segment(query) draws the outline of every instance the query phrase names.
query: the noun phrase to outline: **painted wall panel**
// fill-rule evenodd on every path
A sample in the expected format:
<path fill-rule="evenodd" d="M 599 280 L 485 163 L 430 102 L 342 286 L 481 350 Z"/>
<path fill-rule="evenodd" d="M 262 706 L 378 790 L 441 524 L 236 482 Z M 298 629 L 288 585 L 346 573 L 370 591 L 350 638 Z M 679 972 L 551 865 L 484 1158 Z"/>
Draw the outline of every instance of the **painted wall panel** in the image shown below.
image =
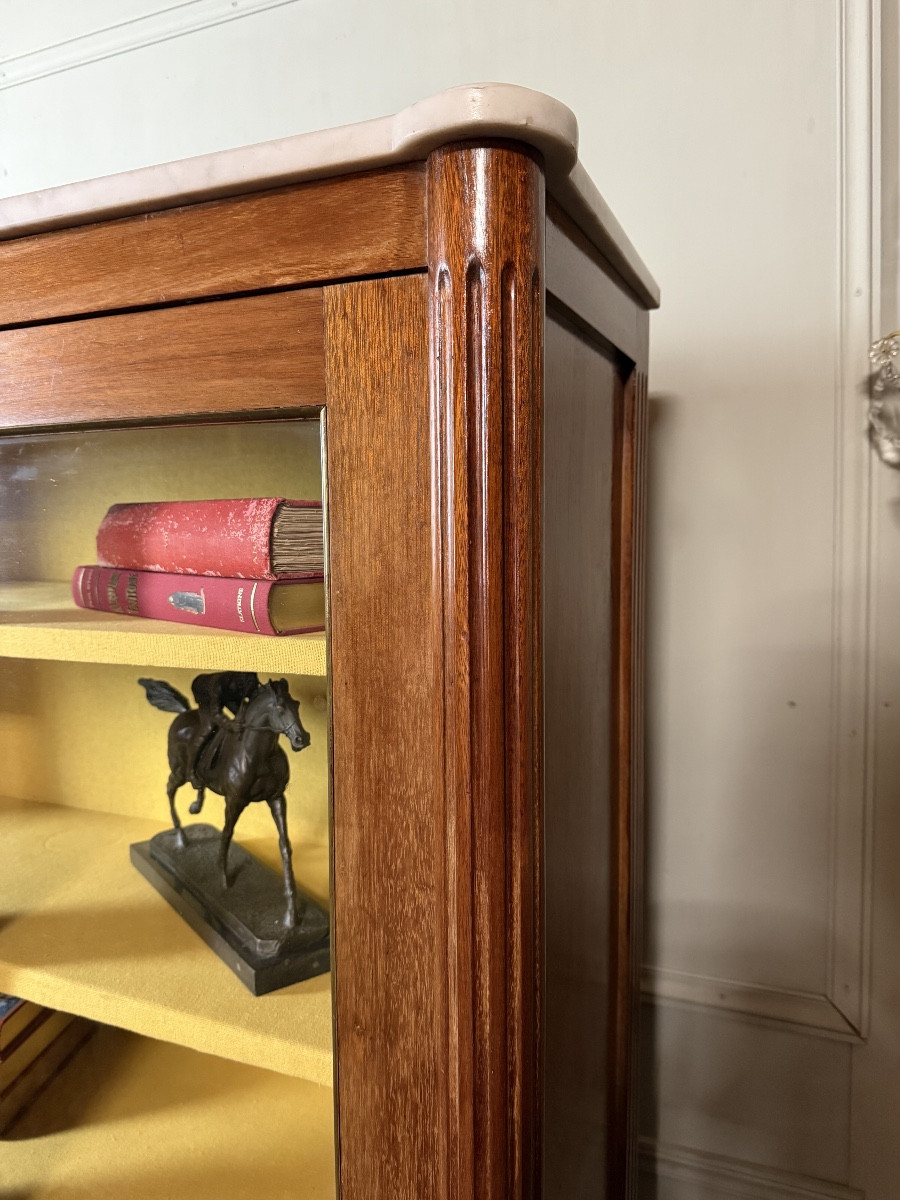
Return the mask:
<path fill-rule="evenodd" d="M 761 1023 L 750 1024 L 735 1015 L 658 1005 L 655 1017 L 655 1035 L 644 1039 L 644 1080 L 645 1126 L 661 1145 L 688 1147 L 698 1153 L 753 1164 L 800 1176 L 817 1177 L 845 1185 L 850 1171 L 850 1117 L 846 1099 L 849 1090 L 852 1050 L 850 1045 Z"/>
<path fill-rule="evenodd" d="M 868 0 L 532 0 L 397 0 L 377 5 L 364 0 L 157 0 L 3 0 L 0 24 L 0 196 L 389 113 L 431 92 L 462 82 L 496 79 L 556 94 L 579 116 L 582 160 L 663 287 L 663 304 L 651 332 L 650 815 L 648 990 L 662 1000 L 650 1006 L 647 1134 L 661 1139 L 659 1200 L 727 1196 L 855 1198 L 863 1180 L 870 1200 L 893 1200 L 900 1155 L 886 1100 L 900 1086 L 895 973 L 888 962 L 899 909 L 887 851 L 877 859 L 872 1049 L 857 1044 L 866 1029 L 869 766 L 867 756 L 869 479 L 862 407 L 872 300 L 869 113 L 879 5 Z M 879 838 L 896 839 L 896 720 L 881 706 L 878 726 Z M 900 659 L 896 634 L 882 626 L 879 706 L 895 702 L 891 663 Z M 879 556 L 895 553 L 897 496 L 889 489 L 872 512 L 883 517 Z M 884 575 L 879 604 L 896 611 L 897 579 Z M 859 1093 L 855 1142 L 850 1135 L 852 1059 Z"/>

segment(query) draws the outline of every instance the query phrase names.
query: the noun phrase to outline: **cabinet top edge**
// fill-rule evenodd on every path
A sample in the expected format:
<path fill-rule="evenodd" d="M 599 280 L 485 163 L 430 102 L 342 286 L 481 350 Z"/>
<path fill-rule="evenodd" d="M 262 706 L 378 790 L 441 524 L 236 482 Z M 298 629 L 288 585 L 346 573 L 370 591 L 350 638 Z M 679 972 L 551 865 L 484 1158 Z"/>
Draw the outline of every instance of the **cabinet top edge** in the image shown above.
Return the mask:
<path fill-rule="evenodd" d="M 500 138 L 519 141 L 537 150 L 543 158 L 548 192 L 619 271 L 647 307 L 658 307 L 660 293 L 651 275 L 578 160 L 578 125 L 570 108 L 546 94 L 515 85 L 492 83 L 455 87 L 422 100 L 390 116 L 179 160 L 0 199 L 0 241 L 48 231 L 297 183 L 419 161 L 439 147 L 456 141 Z"/>

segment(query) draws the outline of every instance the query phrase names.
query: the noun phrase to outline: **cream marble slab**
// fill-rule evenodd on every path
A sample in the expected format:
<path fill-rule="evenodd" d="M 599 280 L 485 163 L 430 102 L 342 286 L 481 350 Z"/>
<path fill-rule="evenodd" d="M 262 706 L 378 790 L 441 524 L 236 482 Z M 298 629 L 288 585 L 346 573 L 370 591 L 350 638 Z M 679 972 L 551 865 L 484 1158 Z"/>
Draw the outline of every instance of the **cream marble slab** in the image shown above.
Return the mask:
<path fill-rule="evenodd" d="M 81 224 L 298 182 L 422 159 L 435 148 L 456 140 L 500 137 L 521 141 L 541 152 L 544 160 L 549 191 L 648 306 L 656 307 L 660 301 L 657 285 L 577 158 L 578 130 L 574 114 L 562 103 L 542 93 L 508 84 L 479 84 L 454 88 L 423 100 L 391 116 L 140 169 L 0 200 L 0 240 Z"/>

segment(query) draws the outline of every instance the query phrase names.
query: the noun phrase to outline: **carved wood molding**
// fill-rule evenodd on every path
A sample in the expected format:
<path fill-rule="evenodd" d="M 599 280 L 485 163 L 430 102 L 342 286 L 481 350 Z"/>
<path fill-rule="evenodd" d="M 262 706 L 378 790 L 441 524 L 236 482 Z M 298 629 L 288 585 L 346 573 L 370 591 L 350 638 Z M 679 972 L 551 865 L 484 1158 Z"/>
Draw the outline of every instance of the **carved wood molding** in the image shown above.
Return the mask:
<path fill-rule="evenodd" d="M 450 1156 L 458 1199 L 523 1200 L 537 1193 L 540 1078 L 538 949 L 540 886 L 541 731 L 539 613 L 540 450 L 543 310 L 543 183 L 540 166 L 521 148 L 499 145 L 447 147 L 430 155 L 427 168 L 434 476 L 440 492 L 436 505 L 444 601 L 448 1003 L 451 1083 Z"/>
<path fill-rule="evenodd" d="M 613 732 L 613 817 L 612 840 L 610 1003 L 609 1196 L 636 1196 L 640 1090 L 636 1032 L 639 1016 L 643 933 L 645 749 L 645 640 L 644 636 L 649 406 L 646 364 L 640 362 L 631 370 L 625 389 L 619 470 L 623 477 L 613 491 L 621 500 L 617 516 L 619 547 L 612 557 L 621 573 L 613 582 L 618 603 L 615 634 L 616 655 L 614 680 L 619 694 L 612 710 L 618 726 Z"/>

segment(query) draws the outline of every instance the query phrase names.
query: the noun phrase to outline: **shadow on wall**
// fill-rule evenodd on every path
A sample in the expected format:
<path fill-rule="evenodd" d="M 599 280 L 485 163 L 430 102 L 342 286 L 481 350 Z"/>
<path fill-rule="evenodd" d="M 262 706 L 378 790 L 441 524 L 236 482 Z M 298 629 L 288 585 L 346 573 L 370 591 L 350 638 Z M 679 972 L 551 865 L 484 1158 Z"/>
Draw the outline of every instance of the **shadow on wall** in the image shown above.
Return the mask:
<path fill-rule="evenodd" d="M 648 527 L 648 677 L 645 950 L 651 988 L 670 995 L 647 998 L 642 1007 L 641 1132 L 645 1148 L 640 1193 L 642 1200 L 705 1200 L 736 1180 L 746 1163 L 768 1176 L 849 1182 L 852 1024 L 864 1004 L 860 907 L 869 884 L 865 872 L 864 781 L 835 790 L 834 729 L 850 748 L 866 734 L 851 718 L 835 727 L 831 593 L 814 590 L 820 575 L 804 571 L 808 546 L 797 544 L 797 566 L 781 575 L 774 568 L 756 580 L 741 558 L 740 529 L 728 530 L 728 504 L 712 516 L 673 495 L 665 459 L 679 438 L 679 411 L 689 402 L 681 396 L 651 396 Z M 764 535 L 772 498 L 756 518 L 748 561 L 767 563 Z M 850 1016 L 842 1039 L 815 1027 L 835 1005 Z M 788 527 L 800 528 L 802 513 L 773 532 L 772 565 L 783 560 Z M 742 990 L 762 1003 L 762 1015 L 733 1011 Z M 857 994 L 843 997 L 841 981 L 855 972 Z M 769 484 L 766 462 L 756 465 L 761 496 Z M 826 562 L 831 546 L 823 541 L 813 562 Z M 840 814 L 842 835 L 833 845 L 834 813 Z M 828 517 L 809 534 L 824 539 Z M 744 462 L 739 486 L 746 487 L 750 469 Z M 703 483 L 703 494 L 712 494 L 711 475 Z M 892 511 L 900 525 L 900 500 Z"/>
<path fill-rule="evenodd" d="M 658 1057 L 655 1013 L 652 1007 L 642 1002 L 639 1007 L 639 1063 L 638 1078 L 640 1091 L 638 1109 L 638 1131 L 642 1142 L 657 1142 L 659 1130 Z M 648 406 L 649 415 L 647 500 L 645 628 L 649 630 L 655 610 L 654 582 L 651 568 L 654 560 L 656 520 L 653 480 L 658 471 L 657 457 L 672 403 L 678 400 L 674 397 L 650 394 Z M 644 862 L 643 931 L 644 945 L 641 962 L 646 963 L 654 960 L 657 937 L 650 910 L 651 846 L 650 832 L 655 810 L 651 773 L 653 730 L 648 719 L 645 723 L 646 793 Z M 658 1200 L 658 1183 L 655 1169 L 641 1152 L 638 1189 L 640 1200 Z M 654 665 L 648 637 L 646 664 L 645 695 L 649 697 L 653 687 Z"/>

